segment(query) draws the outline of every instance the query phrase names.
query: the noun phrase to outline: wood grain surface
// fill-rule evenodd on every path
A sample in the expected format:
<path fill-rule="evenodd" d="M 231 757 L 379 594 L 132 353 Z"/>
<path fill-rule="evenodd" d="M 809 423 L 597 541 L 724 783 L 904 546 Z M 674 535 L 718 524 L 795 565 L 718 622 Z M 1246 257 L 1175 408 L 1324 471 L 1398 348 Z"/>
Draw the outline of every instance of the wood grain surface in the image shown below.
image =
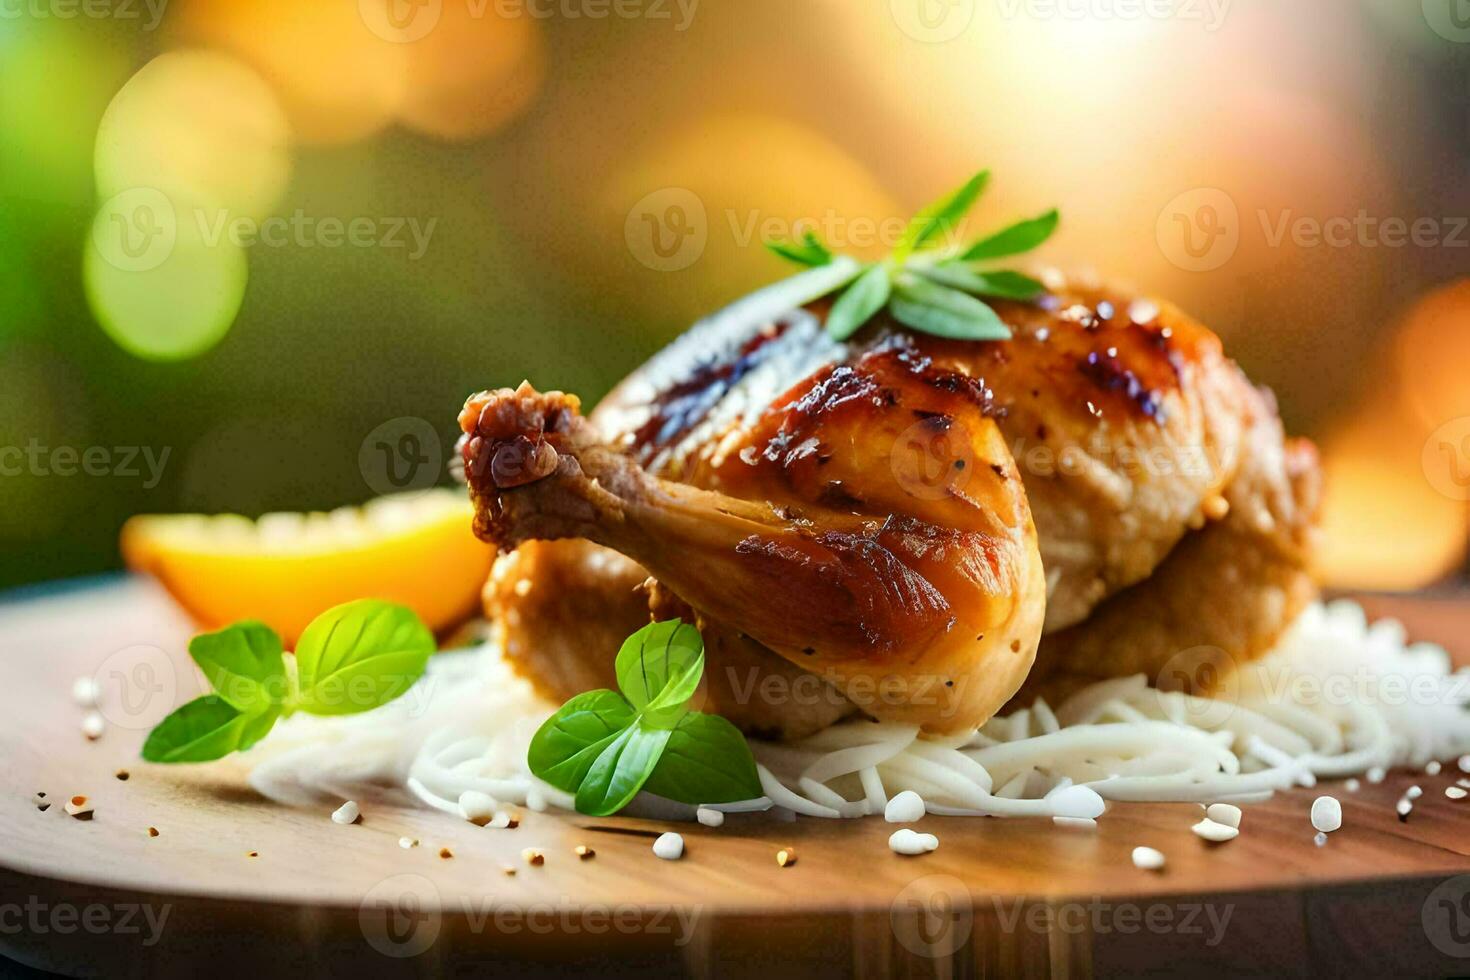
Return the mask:
<path fill-rule="evenodd" d="M 1457 774 L 1394 773 L 1382 784 L 1294 791 L 1246 808 L 1241 837 L 1224 845 L 1207 845 L 1188 831 L 1199 815 L 1195 805 L 1116 805 L 1093 830 L 1062 829 L 1042 821 L 927 817 L 919 828 L 940 836 L 939 851 L 911 859 L 890 852 L 885 822 L 731 816 L 722 828 L 525 812 L 516 830 L 484 829 L 409 805 L 390 791 L 362 798 L 363 822 L 343 827 L 328 819 L 334 803 L 299 810 L 269 803 L 248 789 L 241 761 L 194 767 L 152 767 L 136 758 L 144 734 L 162 715 L 202 690 L 184 649 L 191 625 L 148 583 L 122 579 L 65 594 L 0 605 L 0 781 L 0 952 L 22 962 L 76 975 L 240 975 L 286 969 L 336 975 L 524 975 L 571 972 L 789 976 L 820 970 L 865 975 L 1191 973 L 1306 975 L 1329 970 L 1424 975 L 1470 972 L 1470 876 L 1470 821 L 1470 803 L 1442 795 Z M 1470 659 L 1470 600 L 1454 597 L 1363 600 L 1375 614 L 1398 614 L 1416 637 L 1444 642 L 1462 662 Z M 86 740 L 70 689 L 77 676 L 95 677 L 103 687 L 106 732 Z M 1318 792 L 1331 792 L 1343 802 L 1344 826 L 1324 847 L 1315 847 L 1307 810 Z M 668 828 L 685 835 L 687 855 L 675 863 L 653 857 L 651 839 Z M 1129 852 L 1144 843 L 1169 857 L 1163 874 L 1134 869 Z M 1412 782 L 1425 788 L 1409 822 L 1398 820 L 1393 804 Z M 91 821 L 69 818 L 61 803 L 79 793 L 95 802 Z M 798 862 L 782 869 L 774 857 L 780 847 L 795 848 Z M 521 859 L 526 847 L 545 853 L 539 868 Z M 55 804 L 43 812 L 32 798 L 39 791 Z M 573 854 L 578 843 L 596 850 L 589 860 Z M 422 842 L 405 851 L 402 835 Z"/>

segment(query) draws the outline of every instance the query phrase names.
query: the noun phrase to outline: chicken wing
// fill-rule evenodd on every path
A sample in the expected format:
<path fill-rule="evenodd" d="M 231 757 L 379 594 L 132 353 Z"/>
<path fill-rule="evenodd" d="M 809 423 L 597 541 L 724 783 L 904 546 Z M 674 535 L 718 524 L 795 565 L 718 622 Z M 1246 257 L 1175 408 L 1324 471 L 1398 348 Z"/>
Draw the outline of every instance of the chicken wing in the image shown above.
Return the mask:
<path fill-rule="evenodd" d="M 523 387 L 472 396 L 460 417 L 466 473 L 476 505 L 476 533 L 506 550 L 528 540 L 584 538 L 629 556 L 705 617 L 739 632 L 810 673 L 819 674 L 870 715 L 941 732 L 971 728 L 987 719 L 1019 688 L 1032 663 L 1044 613 L 1044 582 L 1034 529 L 1020 481 L 980 384 L 938 369 L 899 337 L 846 363 L 822 369 L 769 408 L 729 458 L 739 463 L 710 490 L 657 478 L 626 454 L 605 444 L 572 397 Z M 964 442 L 963 454 L 982 472 L 962 489 L 923 498 L 905 488 L 914 478 L 903 460 L 890 461 L 894 445 L 915 425 Z"/>

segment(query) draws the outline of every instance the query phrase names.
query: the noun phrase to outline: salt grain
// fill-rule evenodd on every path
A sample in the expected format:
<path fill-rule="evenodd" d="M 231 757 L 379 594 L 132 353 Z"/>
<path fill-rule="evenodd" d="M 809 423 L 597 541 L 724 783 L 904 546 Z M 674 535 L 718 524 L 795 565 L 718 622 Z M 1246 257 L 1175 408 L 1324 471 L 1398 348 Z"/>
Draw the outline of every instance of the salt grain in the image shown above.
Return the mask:
<path fill-rule="evenodd" d="M 1238 806 L 1226 803 L 1214 803 L 1209 806 L 1206 811 L 1207 818 L 1219 823 L 1239 829 L 1243 813 Z"/>
<path fill-rule="evenodd" d="M 410 849 L 419 846 L 419 840 L 405 836 L 399 838 L 398 845 L 404 849 Z"/>
<path fill-rule="evenodd" d="M 1360 783 L 1358 779 L 1354 778 L 1350 778 L 1345 782 L 1345 787 L 1348 792 L 1358 792 L 1360 789 Z"/>
<path fill-rule="evenodd" d="M 1412 803 L 1406 799 L 1400 799 L 1396 805 L 1396 811 L 1401 819 L 1405 819 L 1413 809 Z"/>
<path fill-rule="evenodd" d="M 718 827 L 722 826 L 725 820 L 725 815 L 723 811 L 718 810 L 706 807 L 699 807 L 696 812 L 696 817 L 699 823 L 705 826 L 712 827 Z"/>
<path fill-rule="evenodd" d="M 84 716 L 81 727 L 84 735 L 90 740 L 95 740 L 101 737 L 105 730 L 105 721 L 102 715 L 93 710 Z"/>
<path fill-rule="evenodd" d="M 885 807 L 884 813 L 885 821 L 891 823 L 910 823 L 920 820 L 925 814 L 926 810 L 924 801 L 919 794 L 911 790 L 905 790 L 889 800 Z"/>
<path fill-rule="evenodd" d="M 1386 770 L 1382 767 L 1372 767 L 1367 771 L 1366 776 L 1369 783 L 1374 784 L 1378 784 L 1383 782 L 1386 776 Z"/>
<path fill-rule="evenodd" d="M 491 821 L 495 814 L 498 805 L 496 800 L 487 794 L 479 791 L 469 790 L 459 795 L 458 804 L 463 818 L 480 826 L 484 826 Z"/>
<path fill-rule="evenodd" d="M 1441 763 L 1436 760 L 1432 760 L 1424 767 L 1424 772 L 1428 775 L 1432 776 L 1440 774 L 1442 767 Z"/>
<path fill-rule="evenodd" d="M 333 822 L 342 825 L 350 825 L 356 823 L 360 818 L 360 807 L 355 801 L 348 800 L 332 813 L 331 818 Z"/>
<path fill-rule="evenodd" d="M 1165 855 L 1155 848 L 1144 846 L 1134 847 L 1132 854 L 1132 862 L 1138 869 L 1153 871 L 1161 870 L 1165 866 L 1166 860 Z"/>
<path fill-rule="evenodd" d="M 527 848 L 522 851 L 523 860 L 527 863 L 533 866 L 542 866 L 545 862 L 545 858 L 544 854 L 541 850 L 534 848 Z"/>
<path fill-rule="evenodd" d="M 1329 833 L 1340 829 L 1342 825 L 1342 810 L 1340 802 L 1331 796 L 1320 796 L 1313 802 L 1310 813 L 1312 826 L 1319 831 Z"/>
<path fill-rule="evenodd" d="M 1317 847 L 1321 847 L 1325 846 L 1328 840 L 1327 834 L 1319 831 L 1313 838 L 1314 843 Z"/>
<path fill-rule="evenodd" d="M 574 848 L 574 852 L 580 859 L 585 860 L 595 857 L 595 850 L 583 844 L 579 844 Z"/>
<path fill-rule="evenodd" d="M 682 857 L 684 849 L 684 841 L 680 834 L 673 832 L 667 832 L 657 837 L 652 846 L 653 853 L 658 857 L 665 860 L 677 860 Z"/>
<path fill-rule="evenodd" d="M 92 708 L 97 706 L 100 700 L 100 689 L 94 678 L 87 676 L 75 678 L 72 688 L 72 698 L 80 706 L 86 708 Z"/>
<path fill-rule="evenodd" d="M 907 828 L 901 828 L 891 835 L 888 842 L 891 850 L 898 854 L 911 856 L 934 851 L 938 846 L 938 840 L 935 835 L 919 833 Z"/>
<path fill-rule="evenodd" d="M 776 862 L 779 867 L 785 868 L 794 865 L 797 860 L 797 855 L 795 849 L 790 847 L 786 847 L 778 850 L 776 854 Z"/>
<path fill-rule="evenodd" d="M 518 822 L 514 820 L 508 812 L 504 811 L 497 811 L 484 826 L 493 829 L 512 829 L 518 825 Z"/>
<path fill-rule="evenodd" d="M 1445 796 L 1452 800 L 1460 800 L 1466 798 L 1470 793 L 1464 788 L 1457 786 L 1451 786 L 1444 789 Z"/>
<path fill-rule="evenodd" d="M 1205 840 L 1218 843 L 1231 840 L 1238 836 L 1240 832 L 1238 828 L 1229 826 L 1207 818 L 1193 825 L 1191 829 L 1195 834 Z"/>
<path fill-rule="evenodd" d="M 1412 785 L 1405 792 L 1405 798 L 1411 801 L 1416 800 L 1421 797 L 1423 792 L 1421 787 L 1417 785 Z"/>
<path fill-rule="evenodd" d="M 1459 769 L 1465 773 L 1470 774 L 1470 753 L 1459 757 L 1457 764 Z"/>

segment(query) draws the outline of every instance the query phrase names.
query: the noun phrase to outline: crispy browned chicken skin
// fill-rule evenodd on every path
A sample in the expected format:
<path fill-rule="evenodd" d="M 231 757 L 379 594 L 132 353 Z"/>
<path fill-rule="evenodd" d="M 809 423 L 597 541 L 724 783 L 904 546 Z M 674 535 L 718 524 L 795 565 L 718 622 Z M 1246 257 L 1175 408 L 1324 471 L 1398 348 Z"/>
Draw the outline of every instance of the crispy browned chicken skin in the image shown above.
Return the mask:
<path fill-rule="evenodd" d="M 462 446 L 481 535 L 507 551 L 486 590 L 487 605 L 509 656 L 553 698 L 609 683 L 616 644 L 653 615 L 693 618 L 707 637 L 711 705 L 750 732 L 791 737 L 813 732 L 854 711 L 943 733 L 973 727 L 995 713 L 1032 674 L 1028 692 L 1136 670 L 1155 672 L 1182 648 L 1212 643 L 1232 659 L 1264 650 L 1313 593 L 1308 567 L 1317 496 L 1315 459 L 1305 445 L 1285 445 L 1273 405 L 1225 358 L 1215 335 L 1173 308 L 1100 289 L 1067 287 L 1030 304 L 996 303 L 1015 338 L 1004 342 L 960 342 L 912 334 L 881 317 L 847 344 L 834 343 L 821 329 L 825 306 L 775 310 L 760 292 L 702 322 L 628 378 L 585 421 L 573 397 L 523 388 L 476 394 L 461 414 Z"/>

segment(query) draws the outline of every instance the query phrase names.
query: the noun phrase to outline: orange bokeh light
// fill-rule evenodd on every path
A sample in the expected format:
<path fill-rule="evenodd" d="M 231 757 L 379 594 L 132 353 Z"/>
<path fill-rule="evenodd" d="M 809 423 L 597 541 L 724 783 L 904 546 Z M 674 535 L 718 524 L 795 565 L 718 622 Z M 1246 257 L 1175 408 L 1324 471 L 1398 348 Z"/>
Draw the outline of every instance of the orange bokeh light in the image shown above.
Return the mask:
<path fill-rule="evenodd" d="M 438 11 L 436 20 L 423 36 L 401 46 L 406 58 L 404 95 L 398 116 L 411 129 L 450 140 L 469 139 L 489 134 L 520 114 L 538 93 L 546 73 L 546 59 L 540 27 L 525 11 L 518 16 L 502 16 L 492 4 L 445 3 Z"/>
<path fill-rule="evenodd" d="M 1470 506 L 1438 484 L 1423 462 L 1423 447 L 1431 432 L 1397 409 L 1388 395 L 1363 408 L 1343 429 L 1323 442 L 1326 485 L 1320 570 L 1325 584 L 1339 588 L 1405 590 L 1428 586 L 1450 574 L 1463 561 L 1470 536 Z"/>
<path fill-rule="evenodd" d="M 1425 295 L 1408 313 L 1395 337 L 1395 354 L 1399 378 L 1392 386 L 1400 392 L 1404 402 L 1423 424 L 1434 428 L 1456 418 L 1470 415 L 1470 339 L 1470 280 L 1459 280 Z"/>
<path fill-rule="evenodd" d="M 276 89 L 299 140 L 309 143 L 332 144 L 356 140 L 384 128 L 392 119 L 402 97 L 404 48 L 373 33 L 363 19 L 356 3 L 288 0 L 182 0 L 168 20 L 175 39 L 185 43 L 204 43 L 224 48 L 252 64 Z"/>

